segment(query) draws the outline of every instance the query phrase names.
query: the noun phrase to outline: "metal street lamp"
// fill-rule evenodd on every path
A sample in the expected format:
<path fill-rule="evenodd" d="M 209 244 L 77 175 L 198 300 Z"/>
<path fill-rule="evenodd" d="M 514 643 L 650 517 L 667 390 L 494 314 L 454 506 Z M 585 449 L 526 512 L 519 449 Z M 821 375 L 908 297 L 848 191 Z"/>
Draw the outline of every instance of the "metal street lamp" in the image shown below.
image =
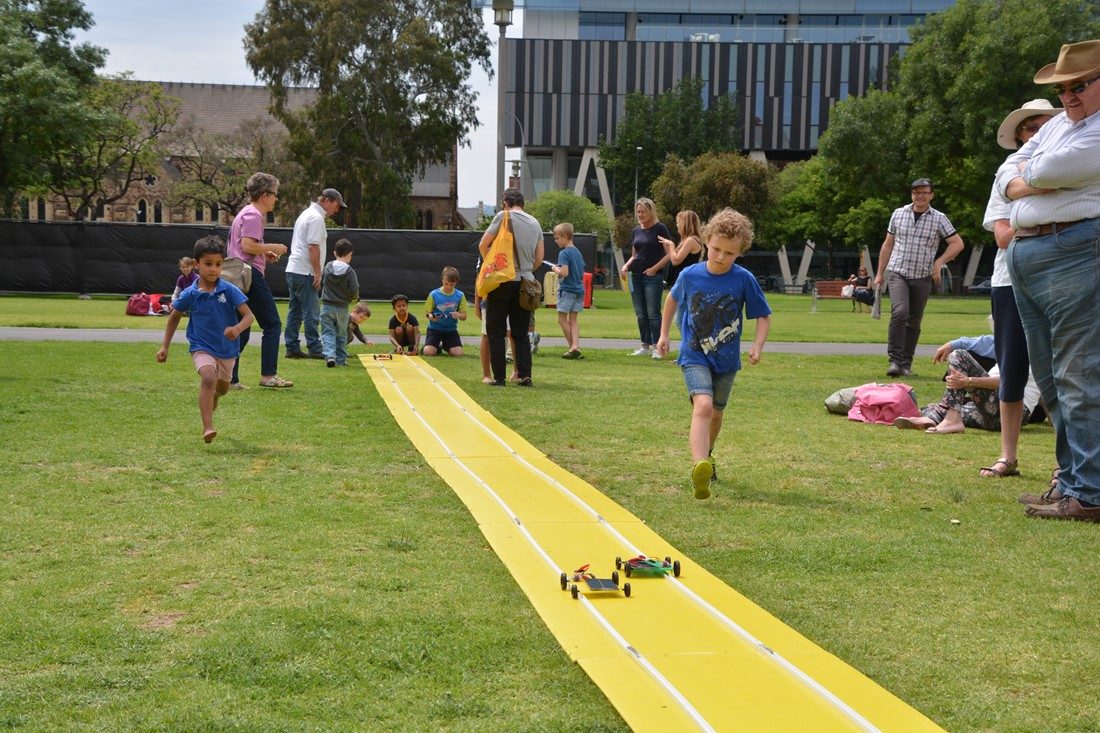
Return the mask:
<path fill-rule="evenodd" d="M 635 205 L 638 200 L 638 188 L 639 166 L 639 161 L 640 153 L 642 150 L 642 146 L 636 146 L 635 176 L 634 195 L 634 199 Z"/>
<path fill-rule="evenodd" d="M 497 83 L 498 87 L 498 107 L 497 111 L 498 139 L 496 164 L 497 172 L 497 184 L 496 197 L 500 196 L 504 189 L 504 158 L 503 127 L 505 103 L 505 85 L 504 81 L 506 65 L 505 43 L 506 29 L 512 22 L 514 6 L 514 0 L 493 0 L 494 22 L 499 28 L 498 49 Z M 497 205 L 499 209 L 499 199 Z"/>

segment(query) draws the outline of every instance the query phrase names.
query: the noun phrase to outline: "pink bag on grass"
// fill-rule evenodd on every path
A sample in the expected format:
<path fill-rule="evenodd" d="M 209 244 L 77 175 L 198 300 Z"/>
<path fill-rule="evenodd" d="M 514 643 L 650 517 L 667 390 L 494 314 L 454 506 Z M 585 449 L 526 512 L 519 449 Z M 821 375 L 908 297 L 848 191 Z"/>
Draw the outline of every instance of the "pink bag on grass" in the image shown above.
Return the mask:
<path fill-rule="evenodd" d="M 915 395 L 908 385 L 898 383 L 886 384 L 868 383 L 856 388 L 855 401 L 847 415 L 850 420 L 879 424 L 892 425 L 897 417 L 919 417 L 921 413 L 917 406 Z"/>

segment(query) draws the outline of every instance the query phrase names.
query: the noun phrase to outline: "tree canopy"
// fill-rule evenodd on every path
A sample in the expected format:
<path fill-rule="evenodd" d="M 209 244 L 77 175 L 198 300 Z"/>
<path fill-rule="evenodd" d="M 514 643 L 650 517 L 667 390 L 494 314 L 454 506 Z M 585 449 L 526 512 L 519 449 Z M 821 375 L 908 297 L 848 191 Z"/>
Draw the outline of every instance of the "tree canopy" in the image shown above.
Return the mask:
<path fill-rule="evenodd" d="M 596 205 L 586 198 L 565 190 L 553 190 L 542 193 L 525 207 L 525 211 L 535 217 L 546 232 L 552 231 L 554 226 L 563 222 L 570 222 L 574 227 L 574 231 L 580 233 L 595 233 L 599 242 L 605 242 L 610 235 L 610 223 L 602 207 Z"/>
<path fill-rule="evenodd" d="M 1041 4 L 1025 0 L 963 0 L 912 29 L 912 43 L 899 63 L 896 81 L 887 92 L 872 91 L 865 97 L 848 99 L 835 106 L 818 150 L 823 159 L 824 189 L 836 193 L 818 199 L 823 218 L 833 220 L 832 239 L 850 239 L 862 227 L 867 229 L 867 216 L 907 203 L 908 183 L 919 176 L 933 179 L 937 192 L 933 205 L 945 211 L 969 245 L 990 241 L 980 224 L 994 171 L 1007 155 L 995 141 L 996 130 L 1006 114 L 1029 99 L 1053 97 L 1049 89 L 1033 84 L 1034 72 L 1056 59 L 1061 44 L 1100 37 L 1100 18 L 1094 0 L 1050 0 Z M 862 214 L 845 214 L 850 209 L 860 209 Z"/>
<path fill-rule="evenodd" d="M 20 192 L 44 186 L 49 179 L 49 164 L 59 151 L 83 144 L 92 116 L 82 103 L 85 90 L 95 81 L 95 70 L 103 64 L 104 50 L 88 44 L 73 44 L 73 29 L 89 29 L 93 22 L 78 0 L 52 0 L 40 2 L 29 0 L 0 0 L 0 215 L 13 213 Z"/>
<path fill-rule="evenodd" d="M 316 182 L 350 191 L 362 184 L 362 197 L 350 195 L 348 219 L 353 225 L 394 227 L 408 213 L 408 197 L 413 178 L 429 165 L 447 161 L 456 144 L 478 126 L 476 93 L 467 81 L 473 64 L 479 64 L 491 75 L 489 44 L 479 13 L 464 0 L 385 0 L 337 3 L 330 0 L 267 0 L 263 9 L 246 28 L 245 44 L 247 64 L 272 90 L 274 115 L 289 128 L 291 153 Z M 314 85 L 319 89 L 315 104 L 294 112 L 287 105 L 289 88 Z"/>
<path fill-rule="evenodd" d="M 661 215 L 671 221 L 680 210 L 689 209 L 695 211 L 703 222 L 724 207 L 732 207 L 755 221 L 761 217 L 770 203 L 769 168 L 765 163 L 752 160 L 738 152 L 719 152 L 699 155 L 686 165 L 674 155 L 669 155 L 661 173 L 652 183 L 653 199 Z"/>
<path fill-rule="evenodd" d="M 624 212 L 633 212 L 634 179 L 636 162 L 639 196 L 645 196 L 650 192 L 652 183 L 662 171 L 668 153 L 688 162 L 703 153 L 741 150 L 741 132 L 736 105 L 731 96 L 720 96 L 704 107 L 702 79 L 686 77 L 675 88 L 653 97 L 637 91 L 626 96 L 624 114 L 617 124 L 613 141 L 601 139 L 598 150 L 599 163 L 614 179 L 616 205 Z"/>

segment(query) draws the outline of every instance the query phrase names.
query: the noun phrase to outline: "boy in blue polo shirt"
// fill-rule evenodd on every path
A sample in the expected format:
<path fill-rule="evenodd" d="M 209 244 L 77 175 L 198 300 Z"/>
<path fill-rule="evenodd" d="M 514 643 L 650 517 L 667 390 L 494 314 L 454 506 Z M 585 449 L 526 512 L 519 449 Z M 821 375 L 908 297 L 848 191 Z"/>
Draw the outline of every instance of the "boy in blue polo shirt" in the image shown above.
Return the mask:
<path fill-rule="evenodd" d="M 238 338 L 255 320 L 247 304 L 247 296 L 236 287 L 220 278 L 226 252 L 225 243 L 220 237 L 211 235 L 197 241 L 193 251 L 199 278 L 180 293 L 178 298 L 172 301 L 172 310 L 167 322 L 162 346 L 155 356 L 158 363 L 166 363 L 170 343 L 183 313 L 190 313 L 186 332 L 194 365 L 200 376 L 199 405 L 204 442 L 211 443 L 217 434 L 213 424 L 213 414 L 217 407 L 219 397 L 229 390 L 233 367 L 240 351 Z"/>
<path fill-rule="evenodd" d="M 459 272 L 455 267 L 449 266 L 442 269 L 441 286 L 430 293 L 426 303 L 428 324 L 422 353 L 426 356 L 435 355 L 441 348 L 454 357 L 464 355 L 457 324 L 459 320 L 466 320 L 465 294 L 456 287 L 459 281 Z"/>
<path fill-rule="evenodd" d="M 707 241 L 707 260 L 683 269 L 665 302 L 657 353 L 663 357 L 668 353 L 670 327 L 678 307 L 682 309 L 682 341 L 678 359 L 693 407 L 689 438 L 693 464 L 691 479 L 696 499 L 707 499 L 710 495 L 710 485 L 716 473 L 711 453 L 722 426 L 723 415 L 737 372 L 741 369 L 740 342 L 744 317 L 757 320 L 754 343 L 748 350 L 749 363 L 758 364 L 770 329 L 770 308 L 755 277 L 734 261 L 752 245 L 753 225 L 748 218 L 728 207 L 713 216 L 703 231 Z"/>

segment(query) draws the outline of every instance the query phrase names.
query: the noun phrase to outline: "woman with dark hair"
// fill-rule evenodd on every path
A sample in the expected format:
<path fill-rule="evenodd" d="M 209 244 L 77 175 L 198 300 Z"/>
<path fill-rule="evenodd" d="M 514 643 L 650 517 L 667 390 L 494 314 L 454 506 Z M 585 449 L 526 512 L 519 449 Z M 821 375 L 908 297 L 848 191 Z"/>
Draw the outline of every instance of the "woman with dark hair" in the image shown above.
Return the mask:
<path fill-rule="evenodd" d="M 629 278 L 629 287 L 639 328 L 641 346 L 633 352 L 631 356 L 649 356 L 658 361 L 662 358 L 654 349 L 660 334 L 662 304 L 661 299 L 664 286 L 663 270 L 670 258 L 659 238 L 670 239 L 670 233 L 666 226 L 658 220 L 654 202 L 647 198 L 639 198 L 634 211 L 640 226 L 634 228 L 631 245 L 633 253 L 620 271 L 621 276 Z"/>

